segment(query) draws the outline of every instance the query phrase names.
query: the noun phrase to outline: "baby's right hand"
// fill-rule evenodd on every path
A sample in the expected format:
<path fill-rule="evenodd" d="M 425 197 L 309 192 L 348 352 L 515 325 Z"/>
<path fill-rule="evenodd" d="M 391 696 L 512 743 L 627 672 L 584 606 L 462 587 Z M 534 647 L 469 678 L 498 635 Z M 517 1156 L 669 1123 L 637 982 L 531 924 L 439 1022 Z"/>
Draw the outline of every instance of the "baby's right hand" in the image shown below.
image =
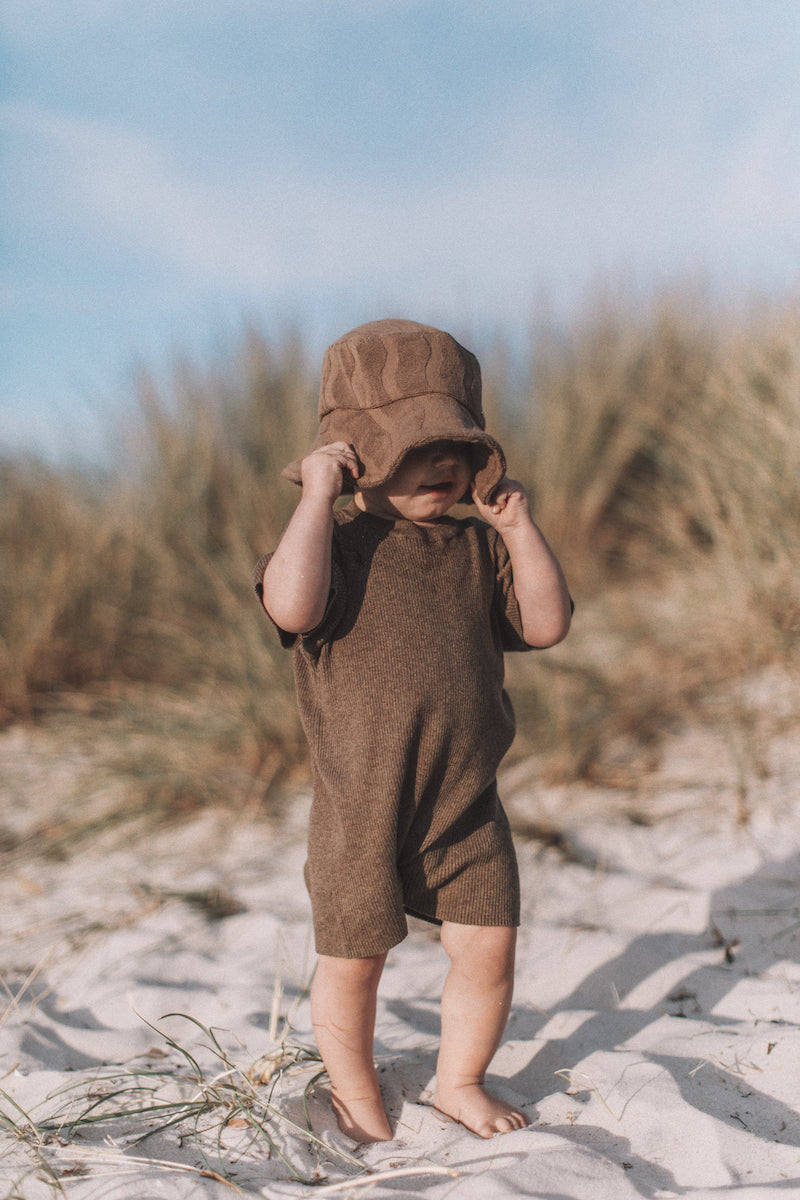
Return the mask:
<path fill-rule="evenodd" d="M 300 466 L 304 496 L 322 499 L 332 504 L 341 494 L 343 472 L 349 471 L 355 480 L 359 477 L 360 469 L 353 446 L 343 442 L 336 442 L 318 448 L 302 459 Z"/>

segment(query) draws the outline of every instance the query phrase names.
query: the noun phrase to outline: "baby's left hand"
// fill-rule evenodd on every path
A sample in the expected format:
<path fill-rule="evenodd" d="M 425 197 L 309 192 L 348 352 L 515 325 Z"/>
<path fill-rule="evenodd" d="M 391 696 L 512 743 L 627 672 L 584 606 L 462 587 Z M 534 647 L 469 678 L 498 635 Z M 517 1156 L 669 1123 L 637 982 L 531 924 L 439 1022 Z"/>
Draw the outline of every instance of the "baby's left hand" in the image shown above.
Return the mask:
<path fill-rule="evenodd" d="M 505 476 L 495 490 L 488 505 L 483 503 L 477 495 L 473 484 L 472 493 L 473 499 L 481 518 L 500 532 L 507 531 L 523 524 L 530 524 L 532 520 L 527 493 L 521 483 Z"/>

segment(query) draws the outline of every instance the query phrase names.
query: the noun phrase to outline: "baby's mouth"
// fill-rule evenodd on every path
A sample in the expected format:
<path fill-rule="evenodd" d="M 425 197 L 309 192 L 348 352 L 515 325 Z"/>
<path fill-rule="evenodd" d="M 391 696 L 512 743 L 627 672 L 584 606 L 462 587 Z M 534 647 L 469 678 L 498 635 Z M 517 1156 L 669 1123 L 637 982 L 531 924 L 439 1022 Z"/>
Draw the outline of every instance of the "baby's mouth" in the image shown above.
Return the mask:
<path fill-rule="evenodd" d="M 448 479 L 433 482 L 423 483 L 420 490 L 427 494 L 437 496 L 446 494 L 453 488 L 453 481 Z"/>

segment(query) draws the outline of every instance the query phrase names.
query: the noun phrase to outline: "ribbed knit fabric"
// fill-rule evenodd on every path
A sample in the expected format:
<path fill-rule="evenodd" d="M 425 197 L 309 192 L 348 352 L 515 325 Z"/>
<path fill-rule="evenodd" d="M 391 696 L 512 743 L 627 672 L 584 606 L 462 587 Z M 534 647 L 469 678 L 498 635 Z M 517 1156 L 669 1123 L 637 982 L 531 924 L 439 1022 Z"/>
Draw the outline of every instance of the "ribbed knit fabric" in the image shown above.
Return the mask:
<path fill-rule="evenodd" d="M 507 551 L 500 535 L 478 520 L 443 519 L 429 527 L 367 515 L 353 504 L 336 513 L 332 555 L 332 589 L 326 613 L 318 629 L 300 638 L 280 631 L 282 644 L 292 648 L 299 709 L 310 746 L 314 780 L 306 880 L 311 897 L 317 952 L 338 957 L 360 957 L 383 953 L 407 934 L 406 911 L 430 920 L 482 925 L 517 925 L 519 918 L 519 881 L 508 822 L 497 795 L 495 773 L 514 736 L 514 717 L 504 686 L 503 650 L 526 650 Z M 256 590 L 260 590 L 268 555 L 255 567 Z"/>

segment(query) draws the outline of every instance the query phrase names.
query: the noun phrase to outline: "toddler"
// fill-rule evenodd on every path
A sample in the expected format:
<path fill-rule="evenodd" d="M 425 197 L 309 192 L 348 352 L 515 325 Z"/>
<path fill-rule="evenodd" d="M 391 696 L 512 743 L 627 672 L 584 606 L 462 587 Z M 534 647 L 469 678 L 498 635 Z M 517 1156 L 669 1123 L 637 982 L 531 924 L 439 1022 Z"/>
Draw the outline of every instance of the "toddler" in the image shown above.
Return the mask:
<path fill-rule="evenodd" d="M 496 771 L 514 736 L 514 716 L 503 685 L 503 651 L 554 645 L 569 631 L 571 602 L 560 567 L 533 520 L 523 486 L 506 477 L 503 450 L 485 431 L 478 361 L 446 333 L 412 321 L 386 320 L 360 326 L 330 346 L 323 362 L 318 435 L 313 450 L 283 473 L 302 485 L 302 497 L 276 549 L 256 565 L 256 590 L 293 659 L 300 713 L 310 746 L 314 783 L 306 871 L 318 957 L 311 995 L 312 1020 L 340 1129 L 361 1143 L 392 1138 L 372 1056 L 377 988 L 388 951 L 407 935 L 406 912 L 439 925 L 450 967 L 443 990 L 434 1106 L 483 1138 L 524 1127 L 528 1116 L 485 1089 L 483 1078 L 503 1036 L 512 996 L 520 885 L 508 822 L 497 796 Z M 461 500 L 473 500 L 479 518 L 455 519 L 448 511 Z M 356 493 L 346 508 L 335 505 L 343 490 Z"/>

